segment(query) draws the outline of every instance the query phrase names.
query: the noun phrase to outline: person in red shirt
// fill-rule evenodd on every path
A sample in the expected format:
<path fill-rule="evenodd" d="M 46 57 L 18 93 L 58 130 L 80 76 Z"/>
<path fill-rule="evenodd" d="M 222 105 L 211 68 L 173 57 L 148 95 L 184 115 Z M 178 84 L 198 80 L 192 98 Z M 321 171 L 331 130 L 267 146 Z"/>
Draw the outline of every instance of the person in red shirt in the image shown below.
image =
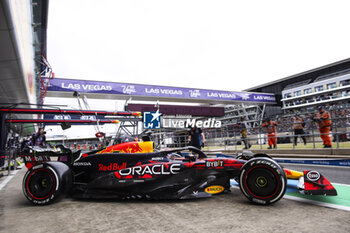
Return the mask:
<path fill-rule="evenodd" d="M 331 148 L 332 146 L 331 138 L 330 135 L 331 127 L 332 123 L 330 115 L 324 108 L 324 106 L 319 106 L 318 108 L 318 112 L 314 118 L 313 118 L 317 123 L 319 128 L 320 136 L 323 141 L 324 148 Z"/>
<path fill-rule="evenodd" d="M 273 145 L 275 149 L 277 145 L 277 133 L 276 129 L 277 123 L 268 118 L 267 118 L 265 123 L 262 124 L 262 127 L 266 128 L 268 140 L 268 145 L 269 145 L 268 149 L 272 149 L 272 145 Z"/>

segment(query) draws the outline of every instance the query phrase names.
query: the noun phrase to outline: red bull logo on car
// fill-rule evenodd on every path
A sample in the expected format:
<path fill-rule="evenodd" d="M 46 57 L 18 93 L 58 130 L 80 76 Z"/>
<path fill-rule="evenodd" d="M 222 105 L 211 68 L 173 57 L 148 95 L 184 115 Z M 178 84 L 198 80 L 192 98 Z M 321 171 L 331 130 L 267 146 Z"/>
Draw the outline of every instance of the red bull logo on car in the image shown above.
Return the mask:
<path fill-rule="evenodd" d="M 126 153 L 148 153 L 153 152 L 153 142 L 148 141 L 146 142 L 128 142 L 112 146 L 106 148 L 96 153 L 96 154 L 111 153 L 117 152 Z"/>
<path fill-rule="evenodd" d="M 127 163 L 122 163 L 121 165 L 117 163 L 110 163 L 109 165 L 99 164 L 98 163 L 99 171 L 115 171 L 119 170 L 124 169 L 127 167 Z"/>

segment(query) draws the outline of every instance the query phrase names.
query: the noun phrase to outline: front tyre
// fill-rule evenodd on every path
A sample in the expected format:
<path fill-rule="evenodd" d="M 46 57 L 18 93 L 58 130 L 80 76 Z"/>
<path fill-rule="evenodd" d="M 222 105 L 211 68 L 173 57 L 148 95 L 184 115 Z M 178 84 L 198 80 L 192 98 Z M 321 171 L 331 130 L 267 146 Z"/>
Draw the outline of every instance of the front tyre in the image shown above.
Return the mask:
<path fill-rule="evenodd" d="M 49 162 L 37 165 L 28 170 L 24 177 L 22 187 L 25 196 L 28 200 L 34 204 L 39 205 L 43 205 L 51 203 L 58 200 L 70 189 L 72 181 L 72 177 L 71 172 L 68 166 L 60 162 Z"/>
<path fill-rule="evenodd" d="M 251 201 L 258 204 L 267 205 L 271 204 L 276 202 L 282 198 L 286 190 L 287 179 L 285 173 L 279 164 L 273 160 L 269 158 L 255 158 L 248 161 L 242 166 L 239 178 L 239 182 L 240 188 L 243 194 Z"/>

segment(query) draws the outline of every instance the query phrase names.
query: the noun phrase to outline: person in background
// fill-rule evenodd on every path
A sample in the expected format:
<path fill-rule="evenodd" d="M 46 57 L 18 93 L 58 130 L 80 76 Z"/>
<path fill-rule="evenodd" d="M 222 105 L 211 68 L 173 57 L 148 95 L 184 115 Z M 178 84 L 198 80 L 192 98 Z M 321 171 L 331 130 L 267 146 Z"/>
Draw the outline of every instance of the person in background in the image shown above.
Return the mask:
<path fill-rule="evenodd" d="M 46 133 L 42 127 L 40 127 L 37 133 L 33 134 L 32 137 L 32 145 L 35 146 L 46 146 L 46 137 L 45 135 Z"/>
<path fill-rule="evenodd" d="M 244 121 L 244 117 L 240 117 L 240 121 L 239 124 L 241 135 L 242 141 L 243 141 L 245 146 L 244 149 L 249 149 L 251 146 L 248 141 L 248 136 L 247 138 L 248 133 L 248 129 L 247 131 L 248 126 L 246 122 Z"/>
<path fill-rule="evenodd" d="M 262 127 L 266 128 L 268 140 L 268 145 L 269 145 L 268 149 L 272 149 L 272 147 L 273 145 L 275 149 L 277 145 L 277 131 L 276 129 L 277 123 L 273 121 L 269 118 L 267 118 L 265 122 L 265 123 L 262 124 Z"/>
<path fill-rule="evenodd" d="M 199 149 L 201 149 L 202 146 L 206 145 L 206 140 L 204 134 L 201 129 L 194 126 L 193 128 L 192 126 L 189 132 L 188 140 L 190 143 L 190 145 L 195 147 Z"/>
<path fill-rule="evenodd" d="M 31 142 L 30 137 L 24 137 L 21 143 L 20 150 L 21 148 L 21 152 L 22 152 L 26 149 L 31 145 Z"/>
<path fill-rule="evenodd" d="M 293 120 L 294 138 L 294 143 L 295 147 L 297 144 L 298 134 L 301 137 L 305 145 L 307 144 L 305 136 L 305 132 L 304 129 L 305 123 L 302 117 L 298 114 L 297 114 L 291 119 Z"/>
<path fill-rule="evenodd" d="M 330 115 L 325 109 L 324 106 L 319 106 L 318 108 L 318 112 L 314 118 L 312 119 L 317 122 L 319 128 L 320 136 L 323 141 L 324 148 L 331 148 L 332 146 L 331 138 L 330 135 L 331 127 L 332 123 Z"/>

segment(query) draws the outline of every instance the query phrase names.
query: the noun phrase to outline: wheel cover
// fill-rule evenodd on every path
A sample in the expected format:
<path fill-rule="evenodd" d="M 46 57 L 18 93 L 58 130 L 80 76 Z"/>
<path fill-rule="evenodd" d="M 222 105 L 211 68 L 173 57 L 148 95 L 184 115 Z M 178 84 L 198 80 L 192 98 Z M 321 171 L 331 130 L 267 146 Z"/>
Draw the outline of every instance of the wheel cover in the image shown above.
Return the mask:
<path fill-rule="evenodd" d="M 271 197 L 275 195 L 277 192 L 279 188 L 279 180 L 277 174 L 271 169 L 267 167 L 259 166 L 255 167 L 253 167 L 247 172 L 245 182 L 247 190 L 250 194 L 257 198 L 266 199 Z"/>
<path fill-rule="evenodd" d="M 260 188 L 266 187 L 267 184 L 268 186 L 268 182 L 266 177 L 264 176 L 259 176 L 258 178 L 257 176 L 256 183 Z"/>
<path fill-rule="evenodd" d="M 38 200 L 42 200 L 47 198 L 51 196 L 54 191 L 55 187 L 55 179 L 53 175 L 49 170 L 43 169 L 39 169 L 34 171 L 29 175 L 29 176 L 26 183 L 26 187 L 27 191 L 31 197 Z"/>

